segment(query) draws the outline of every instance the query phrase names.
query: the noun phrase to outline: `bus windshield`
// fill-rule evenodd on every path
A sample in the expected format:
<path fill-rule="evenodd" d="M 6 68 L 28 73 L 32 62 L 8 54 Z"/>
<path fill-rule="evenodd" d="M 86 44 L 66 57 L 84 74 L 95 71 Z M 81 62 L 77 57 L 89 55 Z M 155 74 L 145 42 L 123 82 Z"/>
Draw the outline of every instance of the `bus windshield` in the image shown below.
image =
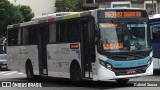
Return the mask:
<path fill-rule="evenodd" d="M 156 40 L 160 39 L 160 22 L 159 21 L 160 19 L 154 19 L 156 20 L 152 19 L 154 20 L 150 20 L 150 26 L 152 33 L 153 39 Z"/>
<path fill-rule="evenodd" d="M 142 51 L 150 49 L 150 42 L 149 35 L 150 37 L 149 30 L 147 22 L 115 22 L 112 21 L 108 23 L 101 23 L 99 24 L 100 28 L 101 38 L 103 50 L 108 51 L 134 51 L 134 50 L 138 51 Z"/>

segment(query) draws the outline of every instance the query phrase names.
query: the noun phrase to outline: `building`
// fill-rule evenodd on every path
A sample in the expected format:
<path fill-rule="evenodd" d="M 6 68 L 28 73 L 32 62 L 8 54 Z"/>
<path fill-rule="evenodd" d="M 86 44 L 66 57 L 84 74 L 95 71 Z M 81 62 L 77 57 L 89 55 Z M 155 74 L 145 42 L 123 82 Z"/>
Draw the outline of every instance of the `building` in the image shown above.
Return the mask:
<path fill-rule="evenodd" d="M 142 8 L 147 10 L 149 15 L 156 14 L 160 13 L 160 0 L 84 0 L 84 5 L 83 3 L 84 10 L 87 6 L 87 8 L 92 8 L 92 7 L 96 8 L 100 7 L 98 8 L 114 8 L 121 7 L 136 8 Z M 97 7 L 95 6 L 98 5 Z"/>
<path fill-rule="evenodd" d="M 95 0 L 83 0 L 83 10 L 86 10 L 95 9 L 99 7 L 98 3 L 95 3 Z"/>
<path fill-rule="evenodd" d="M 46 14 L 50 13 L 54 13 L 56 8 L 55 7 L 55 1 L 57 0 L 7 0 L 9 1 L 15 5 L 20 5 L 18 4 L 22 5 L 26 5 L 30 6 L 35 15 L 35 17 L 36 17 Z"/>

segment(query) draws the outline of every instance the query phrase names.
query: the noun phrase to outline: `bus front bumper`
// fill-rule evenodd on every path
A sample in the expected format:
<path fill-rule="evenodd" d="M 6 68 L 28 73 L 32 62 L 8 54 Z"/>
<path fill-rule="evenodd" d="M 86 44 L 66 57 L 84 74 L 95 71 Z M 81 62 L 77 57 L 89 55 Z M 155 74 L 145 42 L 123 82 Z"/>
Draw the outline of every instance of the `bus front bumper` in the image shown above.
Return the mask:
<path fill-rule="evenodd" d="M 103 81 L 116 79 L 127 78 L 133 78 L 147 75 L 153 75 L 153 60 L 151 64 L 150 65 L 150 66 L 147 67 L 144 73 L 140 73 L 130 74 L 126 75 L 128 74 L 122 75 L 116 75 L 115 72 L 112 71 L 100 65 L 99 69 L 98 70 L 98 74 L 96 78 L 93 77 L 94 80 L 98 79 L 99 80 Z"/>

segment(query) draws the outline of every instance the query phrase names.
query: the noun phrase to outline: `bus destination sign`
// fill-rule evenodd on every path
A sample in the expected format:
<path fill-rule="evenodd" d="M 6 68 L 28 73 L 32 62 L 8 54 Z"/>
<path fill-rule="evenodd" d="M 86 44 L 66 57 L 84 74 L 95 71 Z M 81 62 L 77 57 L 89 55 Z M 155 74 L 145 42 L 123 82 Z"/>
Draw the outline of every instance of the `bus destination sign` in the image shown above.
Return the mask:
<path fill-rule="evenodd" d="M 108 11 L 104 12 L 104 18 L 119 18 L 132 17 L 141 17 L 142 15 L 140 11 L 127 11 L 121 12 L 123 11 L 116 11 L 118 12 L 114 11 Z"/>

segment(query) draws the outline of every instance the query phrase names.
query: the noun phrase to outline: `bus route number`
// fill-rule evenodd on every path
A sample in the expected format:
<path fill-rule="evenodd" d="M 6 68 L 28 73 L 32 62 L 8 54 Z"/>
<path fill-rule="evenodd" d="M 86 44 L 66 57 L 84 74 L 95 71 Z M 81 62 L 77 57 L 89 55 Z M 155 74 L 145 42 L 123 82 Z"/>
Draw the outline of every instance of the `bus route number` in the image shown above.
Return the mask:
<path fill-rule="evenodd" d="M 114 44 L 103 44 L 103 49 L 105 50 L 118 49 L 122 49 L 123 47 L 123 43 L 118 43 Z"/>

